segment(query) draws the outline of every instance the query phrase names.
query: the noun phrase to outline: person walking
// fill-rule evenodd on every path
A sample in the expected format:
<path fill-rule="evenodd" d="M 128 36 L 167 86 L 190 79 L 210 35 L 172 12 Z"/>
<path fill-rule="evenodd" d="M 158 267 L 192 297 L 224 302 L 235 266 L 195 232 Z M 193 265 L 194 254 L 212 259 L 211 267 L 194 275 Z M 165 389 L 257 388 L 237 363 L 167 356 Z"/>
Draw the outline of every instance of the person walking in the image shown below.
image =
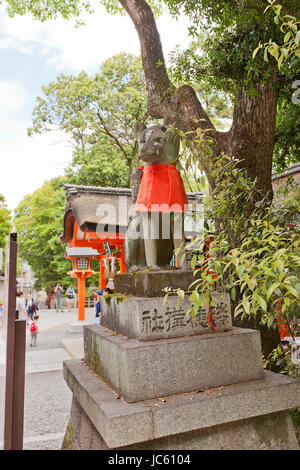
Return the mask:
<path fill-rule="evenodd" d="M 64 291 L 60 283 L 58 283 L 54 290 L 55 296 L 55 302 L 56 312 L 58 312 L 59 308 L 63 313 L 62 304 L 62 295 Z"/>
<path fill-rule="evenodd" d="M 94 324 L 101 324 L 101 318 L 100 301 L 100 296 L 103 295 L 103 289 L 99 289 L 95 294 L 97 299 L 95 307 L 95 317 L 93 321 Z"/>
<path fill-rule="evenodd" d="M 35 346 L 36 346 L 37 340 L 37 336 L 39 331 L 38 324 L 39 315 L 35 314 L 30 324 L 30 330 L 31 338 L 30 347 Z"/>
<path fill-rule="evenodd" d="M 31 294 L 31 292 L 28 292 L 26 302 L 25 300 L 25 305 L 27 312 L 28 315 L 31 321 L 33 320 L 33 316 L 37 313 L 38 307 L 36 303 L 35 303 Z"/>
<path fill-rule="evenodd" d="M 67 302 L 68 312 L 70 312 L 73 304 L 74 291 L 72 285 L 70 285 L 66 292 Z"/>
<path fill-rule="evenodd" d="M 27 324 L 29 323 L 30 319 L 27 313 L 26 309 L 24 296 L 22 290 L 21 292 L 17 292 L 16 297 L 16 310 L 19 312 L 18 319 L 22 320 L 26 320 Z"/>

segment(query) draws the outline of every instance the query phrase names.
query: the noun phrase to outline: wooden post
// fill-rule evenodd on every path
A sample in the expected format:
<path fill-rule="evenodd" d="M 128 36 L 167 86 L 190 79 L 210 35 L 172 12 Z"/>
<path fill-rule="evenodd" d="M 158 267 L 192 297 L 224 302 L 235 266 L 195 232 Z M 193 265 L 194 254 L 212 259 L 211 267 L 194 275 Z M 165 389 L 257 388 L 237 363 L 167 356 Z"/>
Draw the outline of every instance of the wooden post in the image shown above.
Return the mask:
<path fill-rule="evenodd" d="M 124 258 L 124 251 L 122 247 L 121 249 L 119 261 L 120 267 L 120 272 L 123 273 L 121 274 L 126 273 L 126 266 Z"/>
<path fill-rule="evenodd" d="M 83 274 L 82 277 L 78 277 L 78 320 L 80 321 L 84 321 L 85 319 L 85 280 L 84 273 L 81 274 Z"/>
<path fill-rule="evenodd" d="M 14 373 L 13 407 L 13 427 L 12 450 L 23 450 L 23 439 L 24 417 L 24 401 L 25 379 L 25 362 L 26 340 L 26 320 L 15 320 L 15 345 L 14 360 L 15 364 Z"/>
<path fill-rule="evenodd" d="M 13 440 L 13 399 L 14 377 L 14 358 L 15 336 L 15 321 L 16 299 L 16 270 L 17 248 L 17 234 L 10 234 L 6 255 L 5 278 L 5 291 L 4 310 L 5 314 L 4 321 L 6 324 L 6 330 L 7 334 L 6 338 L 6 371 L 5 394 L 5 410 L 4 433 L 4 450 L 12 450 Z"/>
<path fill-rule="evenodd" d="M 4 450 L 22 450 L 23 446 L 24 397 L 25 369 L 25 345 L 26 321 L 22 320 L 16 320 L 16 275 L 17 253 L 17 233 L 10 233 L 6 255 L 5 278 L 5 299 L 4 310 L 5 314 L 4 319 L 6 330 L 6 370 L 5 393 L 4 439 Z"/>
<path fill-rule="evenodd" d="M 106 287 L 106 280 L 104 276 L 105 267 L 104 266 L 103 259 L 103 255 L 100 255 L 100 276 L 99 274 L 100 282 L 100 289 L 105 289 Z"/>

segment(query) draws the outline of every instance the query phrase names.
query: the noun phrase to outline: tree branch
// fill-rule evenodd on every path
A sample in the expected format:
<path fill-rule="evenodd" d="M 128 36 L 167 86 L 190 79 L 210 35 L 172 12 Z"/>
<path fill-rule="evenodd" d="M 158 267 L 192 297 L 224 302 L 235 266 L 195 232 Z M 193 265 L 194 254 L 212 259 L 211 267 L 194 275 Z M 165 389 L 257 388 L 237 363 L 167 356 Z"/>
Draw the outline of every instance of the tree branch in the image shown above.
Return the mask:
<path fill-rule="evenodd" d="M 209 117 L 203 108 L 195 92 L 192 87 L 185 85 L 176 89 L 169 79 L 166 68 L 160 38 L 152 10 L 145 0 L 118 0 L 122 5 L 132 20 L 138 33 L 141 47 L 141 52 L 148 93 L 148 114 L 155 118 L 164 118 L 165 123 L 174 125 L 185 131 L 195 130 L 198 126 L 205 130 L 209 129 L 208 134 L 215 139 L 219 135 Z"/>
<path fill-rule="evenodd" d="M 168 101 L 171 93 L 174 88 L 169 79 L 166 69 L 160 38 L 152 11 L 146 0 L 119 0 L 125 10 L 132 20 L 139 36 L 143 66 L 146 80 L 149 99 L 148 102 L 148 113 L 155 118 L 162 118 L 165 114 L 165 105 Z"/>
<path fill-rule="evenodd" d="M 101 115 L 100 114 L 98 110 L 97 112 L 98 118 L 102 125 L 104 130 L 104 133 L 110 137 L 115 141 L 117 146 L 118 146 L 125 157 L 126 161 L 129 161 L 127 153 L 122 145 L 114 134 L 110 131 Z"/>

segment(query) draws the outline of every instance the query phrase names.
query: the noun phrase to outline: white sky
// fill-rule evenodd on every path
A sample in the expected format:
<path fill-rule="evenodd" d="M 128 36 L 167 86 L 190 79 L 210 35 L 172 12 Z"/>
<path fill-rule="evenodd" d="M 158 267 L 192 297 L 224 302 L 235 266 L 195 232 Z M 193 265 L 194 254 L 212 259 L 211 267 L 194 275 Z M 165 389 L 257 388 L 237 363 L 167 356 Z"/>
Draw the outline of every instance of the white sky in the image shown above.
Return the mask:
<path fill-rule="evenodd" d="M 60 19 L 43 23 L 33 20 L 31 16 L 8 18 L 4 5 L 0 6 L 0 160 L 0 191 L 5 197 L 10 210 L 14 210 L 24 196 L 41 187 L 45 180 L 63 174 L 63 169 L 71 159 L 71 148 L 66 142 L 66 137 L 59 133 L 50 133 L 28 137 L 26 128 L 31 127 L 31 116 L 37 96 L 42 96 L 41 87 L 54 80 L 61 73 L 74 74 L 83 70 L 92 75 L 98 70 L 100 64 L 107 58 L 122 51 L 139 55 L 140 49 L 137 33 L 129 17 L 109 16 L 95 0 L 95 14 L 86 16 L 86 26 L 75 29 L 74 22 Z M 178 44 L 184 48 L 189 42 L 187 34 L 187 19 L 181 18 L 179 22 L 164 14 L 157 22 L 166 60 L 168 55 Z"/>

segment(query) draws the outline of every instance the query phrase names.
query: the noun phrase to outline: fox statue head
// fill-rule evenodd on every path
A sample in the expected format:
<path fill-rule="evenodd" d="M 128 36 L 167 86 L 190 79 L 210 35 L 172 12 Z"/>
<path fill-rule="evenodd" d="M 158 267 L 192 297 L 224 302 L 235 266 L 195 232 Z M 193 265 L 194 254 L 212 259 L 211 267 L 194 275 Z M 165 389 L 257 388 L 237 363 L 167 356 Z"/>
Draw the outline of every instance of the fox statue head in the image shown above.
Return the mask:
<path fill-rule="evenodd" d="M 178 157 L 180 143 L 177 135 L 174 129 L 159 125 L 152 125 L 148 127 L 138 121 L 135 126 L 135 133 L 138 145 L 138 155 L 140 159 L 149 164 L 153 163 L 170 164 L 175 164 Z"/>

